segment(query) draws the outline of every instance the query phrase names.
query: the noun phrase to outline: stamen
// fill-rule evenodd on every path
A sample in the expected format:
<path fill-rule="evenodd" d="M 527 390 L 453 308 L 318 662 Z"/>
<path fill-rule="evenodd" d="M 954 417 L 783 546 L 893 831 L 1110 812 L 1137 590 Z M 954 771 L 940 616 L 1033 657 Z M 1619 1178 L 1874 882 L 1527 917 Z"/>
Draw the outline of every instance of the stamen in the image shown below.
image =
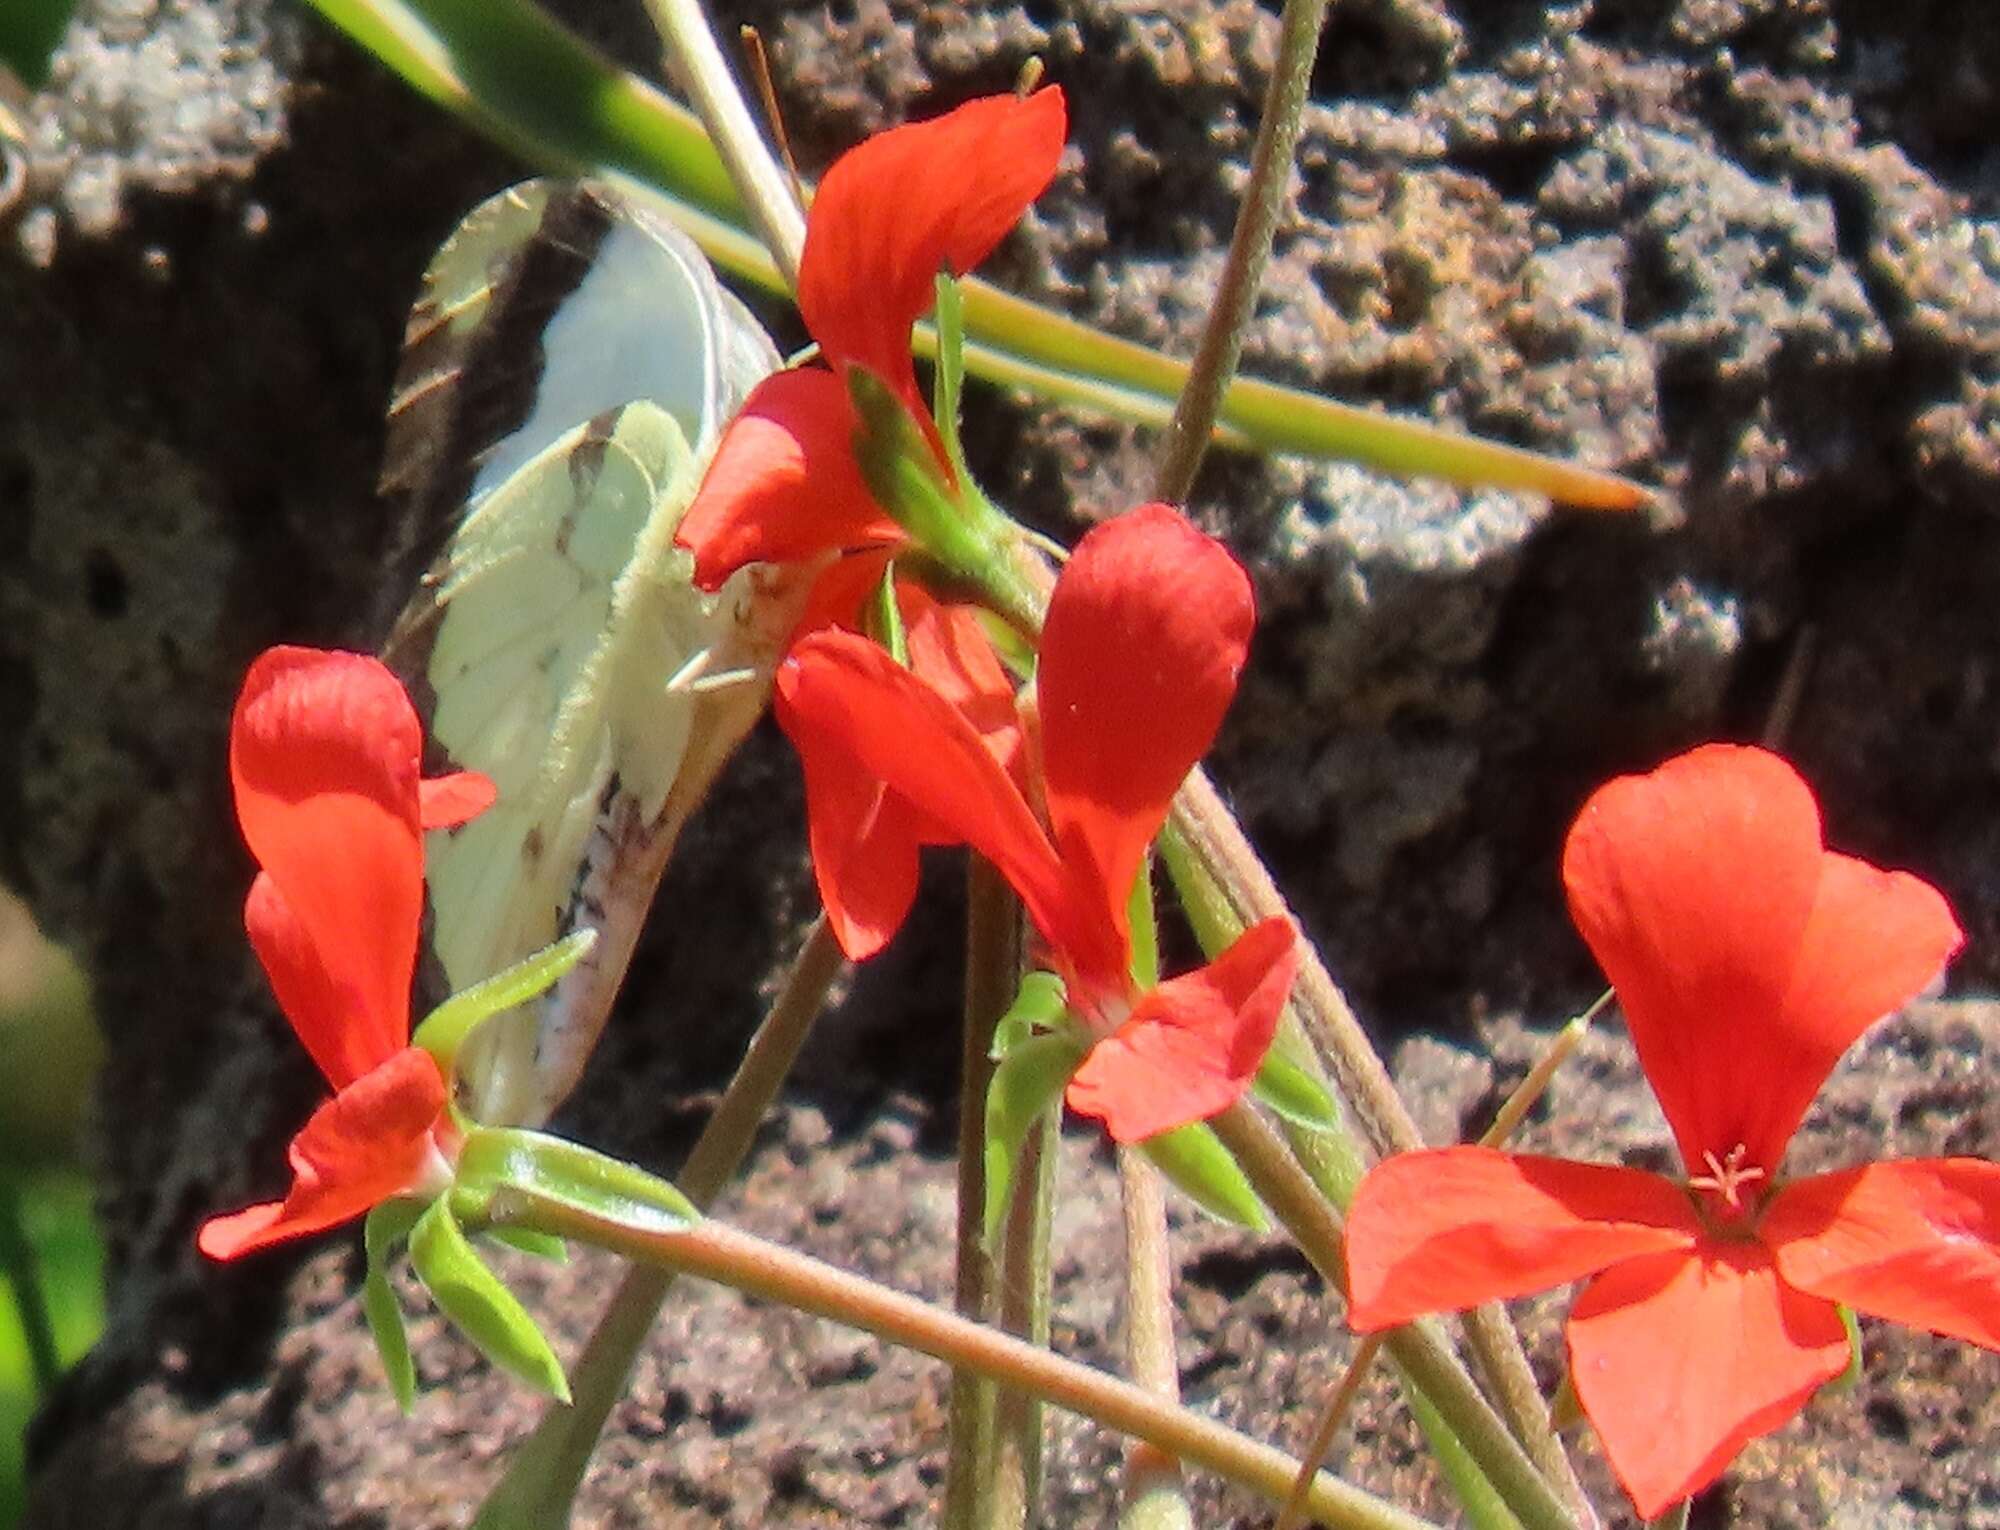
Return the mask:
<path fill-rule="evenodd" d="M 1766 1171 L 1760 1166 L 1743 1167 L 1742 1162 L 1748 1148 L 1739 1142 L 1719 1161 L 1711 1150 L 1703 1150 L 1704 1162 L 1710 1171 L 1708 1175 L 1690 1177 L 1687 1182 L 1690 1188 L 1712 1191 L 1717 1194 L 1732 1211 L 1743 1210 L 1741 1192 L 1744 1187 L 1766 1177 Z"/>

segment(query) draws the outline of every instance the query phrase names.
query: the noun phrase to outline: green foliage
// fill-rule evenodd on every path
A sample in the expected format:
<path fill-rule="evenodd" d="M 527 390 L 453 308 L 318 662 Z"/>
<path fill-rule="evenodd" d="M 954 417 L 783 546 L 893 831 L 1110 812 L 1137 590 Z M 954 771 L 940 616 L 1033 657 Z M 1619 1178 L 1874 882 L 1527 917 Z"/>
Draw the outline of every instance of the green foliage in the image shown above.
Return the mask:
<path fill-rule="evenodd" d="M 584 928 L 486 980 L 449 997 L 418 1025 L 412 1038 L 413 1044 L 432 1053 L 445 1077 L 450 1078 L 458 1052 L 481 1023 L 541 994 L 554 984 L 591 950 L 596 940 L 596 931 Z"/>
<path fill-rule="evenodd" d="M 461 1149 L 452 1199 L 469 1220 L 482 1221 L 496 1210 L 495 1202 L 505 1194 L 510 1215 L 522 1198 L 572 1208 L 594 1219 L 651 1234 L 680 1232 L 700 1221 L 700 1210 L 669 1182 L 622 1161 L 558 1137 L 526 1129 L 481 1128 L 470 1133 Z"/>
<path fill-rule="evenodd" d="M 1139 1144 L 1141 1150 L 1169 1181 L 1209 1213 L 1223 1220 L 1261 1233 L 1268 1225 L 1264 1210 L 1242 1169 L 1206 1123 L 1198 1122 L 1158 1135 Z"/>
<path fill-rule="evenodd" d="M 1281 1045 L 1275 1044 L 1267 1054 L 1253 1083 L 1256 1098 L 1280 1117 L 1298 1126 L 1317 1131 L 1334 1131 L 1340 1127 L 1339 1105 L 1313 1072 L 1285 1053 Z"/>
<path fill-rule="evenodd" d="M 7 0 L 0 8 L 0 65 L 4 65 L 29 86 L 38 89 L 48 84 L 51 59 L 69 24 L 76 7 L 76 0 Z"/>
<path fill-rule="evenodd" d="M 440 1309 L 469 1340 L 494 1363 L 547 1395 L 567 1403 L 571 1394 L 560 1362 L 526 1309 L 479 1258 L 454 1217 L 449 1196 L 435 1201 L 417 1220 L 409 1237 L 411 1264 Z"/>
<path fill-rule="evenodd" d="M 396 1246 L 406 1240 L 425 1209 L 409 1200 L 392 1200 L 376 1206 L 366 1218 L 364 1237 L 367 1265 L 363 1294 L 364 1311 L 391 1389 L 400 1410 L 407 1416 L 414 1406 L 415 1373 L 401 1308 L 387 1277 L 387 1266 Z"/>
<path fill-rule="evenodd" d="M 999 1059 L 988 1090 L 985 1123 L 986 1200 L 983 1221 L 985 1240 L 991 1245 L 1004 1218 L 1017 1162 L 1031 1128 L 1052 1108 L 1088 1050 L 1086 1045 L 1065 1031 L 1024 1035 L 1012 1009 L 1002 1022 L 1014 1038 Z"/>

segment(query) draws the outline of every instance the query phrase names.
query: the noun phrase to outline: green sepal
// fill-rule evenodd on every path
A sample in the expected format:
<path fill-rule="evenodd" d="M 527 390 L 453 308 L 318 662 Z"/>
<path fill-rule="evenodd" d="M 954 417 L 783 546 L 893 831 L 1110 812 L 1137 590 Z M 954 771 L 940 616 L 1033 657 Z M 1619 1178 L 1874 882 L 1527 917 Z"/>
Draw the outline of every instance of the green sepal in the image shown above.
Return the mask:
<path fill-rule="evenodd" d="M 863 613 L 866 631 L 903 667 L 909 666 L 907 634 L 896 592 L 896 567 L 893 561 L 886 566 L 869 595 Z"/>
<path fill-rule="evenodd" d="M 1262 1233 L 1268 1225 L 1264 1210 L 1242 1169 L 1205 1122 L 1196 1122 L 1146 1139 L 1137 1145 L 1167 1179 L 1209 1213 L 1222 1220 Z"/>
<path fill-rule="evenodd" d="M 0 9 L 0 66 L 10 69 L 27 86 L 36 91 L 48 86 L 53 55 L 65 35 L 78 0 L 8 0 Z M 5 106 L 0 104 L 0 122 L 6 118 Z"/>
<path fill-rule="evenodd" d="M 1253 1082 L 1252 1089 L 1257 1099 L 1288 1123 L 1310 1130 L 1325 1132 L 1338 1130 L 1341 1119 L 1339 1106 L 1328 1089 L 1314 1075 L 1274 1044 L 1267 1053 Z"/>
<path fill-rule="evenodd" d="M 1129 970 L 1139 991 L 1146 992 L 1159 984 L 1158 930 L 1152 879 L 1152 858 L 1150 852 L 1142 859 L 1127 901 L 1130 955 Z"/>
<path fill-rule="evenodd" d="M 1067 1009 L 1066 991 L 1062 981 L 1055 973 L 1036 971 L 1024 975 L 1013 1003 L 996 1024 L 990 1055 L 995 1062 L 1004 1059 L 1011 1050 L 1034 1035 L 1057 1029 Z"/>
<path fill-rule="evenodd" d="M 416 1221 L 409 1238 L 411 1264 L 441 1311 L 489 1360 L 538 1390 L 566 1404 L 572 1397 L 560 1362 L 526 1309 L 479 1258 L 453 1214 L 450 1196 L 435 1201 Z"/>
<path fill-rule="evenodd" d="M 960 423 L 960 406 L 964 374 L 964 334 L 962 300 L 957 280 L 947 271 L 940 271 L 936 279 L 935 325 L 937 345 L 934 368 L 933 412 L 951 469 L 962 484 L 971 481 L 963 450 Z"/>
<path fill-rule="evenodd" d="M 596 931 L 584 928 L 499 973 L 444 1000 L 416 1027 L 411 1043 L 431 1053 L 445 1077 L 451 1078 L 456 1056 L 472 1033 L 484 1022 L 541 994 L 567 974 L 595 945 Z"/>
<path fill-rule="evenodd" d="M 482 1223 L 504 1209 L 514 1227 L 522 1224 L 522 1196 L 531 1214 L 535 1201 L 550 1202 L 580 1210 L 587 1216 L 649 1234 L 683 1231 L 700 1221 L 700 1210 L 669 1182 L 622 1161 L 552 1135 L 522 1128 L 476 1128 L 468 1135 L 460 1151 L 452 1199 L 468 1222 Z"/>
<path fill-rule="evenodd" d="M 1843 1303 L 1835 1304 L 1845 1330 L 1849 1348 L 1849 1362 L 1841 1373 L 1824 1384 L 1825 1388 L 1842 1392 L 1852 1391 L 1861 1379 L 1863 1368 L 1862 1339 L 1856 1314 L 1852 1308 Z"/>
<path fill-rule="evenodd" d="M 567 1244 L 561 1237 L 522 1227 L 497 1227 L 484 1230 L 480 1236 L 525 1255 L 557 1264 L 567 1264 L 569 1256 Z"/>
<path fill-rule="evenodd" d="M 1474 1530 L 1523 1530 L 1520 1522 L 1427 1394 L 1406 1380 L 1403 1391 L 1415 1421 L 1426 1439 L 1466 1522 Z"/>
<path fill-rule="evenodd" d="M 984 1237 L 990 1247 L 1005 1215 L 1016 1164 L 1032 1126 L 1050 1110 L 1087 1052 L 1089 1047 L 1066 1031 L 1026 1036 L 1009 1047 L 999 1059 L 988 1089 L 986 1104 Z"/>
<path fill-rule="evenodd" d="M 407 1417 L 414 1407 L 415 1372 L 401 1306 L 388 1279 L 388 1262 L 396 1247 L 407 1239 L 426 1208 L 414 1200 L 395 1199 L 380 1203 L 368 1213 L 364 1226 L 366 1269 L 363 1290 L 363 1309 L 388 1381 L 400 1411 Z"/>

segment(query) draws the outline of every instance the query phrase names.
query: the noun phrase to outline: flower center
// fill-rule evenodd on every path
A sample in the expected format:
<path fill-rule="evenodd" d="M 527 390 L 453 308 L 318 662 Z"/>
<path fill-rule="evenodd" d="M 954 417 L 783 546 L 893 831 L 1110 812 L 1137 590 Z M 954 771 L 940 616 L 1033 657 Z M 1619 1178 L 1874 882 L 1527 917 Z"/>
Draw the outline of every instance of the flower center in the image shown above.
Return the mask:
<path fill-rule="evenodd" d="M 1739 1142 L 1719 1160 L 1713 1150 L 1704 1150 L 1703 1159 L 1709 1173 L 1689 1177 L 1687 1184 L 1690 1190 L 1705 1192 L 1721 1205 L 1721 1221 L 1726 1225 L 1744 1222 L 1756 1208 L 1745 1197 L 1745 1188 L 1767 1178 L 1766 1170 L 1760 1165 L 1744 1165 L 1747 1147 Z M 1712 1201 L 1703 1210 L 1716 1210 Z"/>

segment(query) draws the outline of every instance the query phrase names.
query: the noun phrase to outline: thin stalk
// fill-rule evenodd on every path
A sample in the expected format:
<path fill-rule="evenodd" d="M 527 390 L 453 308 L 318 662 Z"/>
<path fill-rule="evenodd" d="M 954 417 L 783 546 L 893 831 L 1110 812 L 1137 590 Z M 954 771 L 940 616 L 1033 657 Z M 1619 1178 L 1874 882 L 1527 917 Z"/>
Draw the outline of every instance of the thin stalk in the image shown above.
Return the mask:
<path fill-rule="evenodd" d="M 1126 1369 L 1131 1380 L 1168 1403 L 1179 1403 L 1179 1374 L 1173 1328 L 1172 1264 L 1166 1236 L 1166 1206 L 1159 1174 L 1143 1154 L 1121 1146 L 1118 1155 L 1127 1256 Z M 1193 1520 L 1178 1461 L 1141 1441 L 1128 1448 L 1119 1530 L 1192 1530 Z"/>
<path fill-rule="evenodd" d="M 1292 1001 L 1378 1154 L 1422 1149 L 1423 1139 L 1366 1033 L 1310 941 L 1301 941 L 1302 959 Z M 1588 1513 L 1586 1497 L 1554 1431 L 1517 1331 L 1502 1306 L 1493 1302 L 1463 1315 L 1469 1345 L 1516 1435 L 1526 1444 L 1540 1469 L 1569 1497 L 1579 1513 Z M 1204 772 L 1196 769 L 1176 797 L 1171 822 L 1187 842 L 1201 868 L 1216 884 L 1243 927 L 1275 914 L 1294 919 L 1279 890 Z"/>
<path fill-rule="evenodd" d="M 980 856 L 969 857 L 967 883 L 967 947 L 963 1002 L 964 1019 L 959 1091 L 957 1240 L 954 1303 L 959 1315 L 978 1322 L 991 1316 L 995 1275 L 983 1235 L 984 1204 L 988 1191 L 985 1170 L 985 1103 L 993 1072 L 991 1053 L 995 1025 L 1011 1000 L 1019 971 L 1021 944 L 1018 908 L 1003 878 Z M 941 1520 L 944 1530 L 973 1530 L 981 1505 L 989 1500 L 995 1451 L 994 1418 L 997 1394 L 991 1382 L 973 1372 L 954 1372 L 950 1398 L 948 1465 Z"/>
<path fill-rule="evenodd" d="M 1000 1328 L 1044 1350 L 1048 1344 L 1051 1318 L 1050 1247 L 1059 1105 L 1046 1112 L 1027 1134 L 1015 1171 L 1013 1195 L 1003 1227 L 999 1280 Z M 979 1520 L 985 1530 L 1023 1530 L 1038 1523 L 1043 1472 L 1044 1412 L 1041 1397 L 1030 1391 L 1002 1388 L 995 1409 L 996 1454 L 990 1499 Z"/>
<path fill-rule="evenodd" d="M 771 254 L 787 286 L 796 291 L 805 220 L 790 179 L 769 148 L 723 55 L 699 0 L 646 0 L 647 9 L 661 37 L 669 67 L 683 86 L 741 197 L 754 228 Z"/>
<path fill-rule="evenodd" d="M 1527 1530 L 1575 1530 L 1577 1519 L 1457 1361 L 1435 1322 L 1421 1321 L 1391 1331 L 1386 1345 L 1411 1385 L 1423 1391 Z M 1344 1237 L 1337 1212 L 1289 1152 L 1283 1140 L 1248 1103 L 1240 1101 L 1209 1121 L 1263 1200 L 1331 1287 L 1345 1290 Z"/>
<path fill-rule="evenodd" d="M 1302 1456 L 1301 1473 L 1272 1530 L 1296 1530 L 1303 1512 L 1303 1498 L 1311 1477 L 1325 1460 L 1361 1386 L 1386 1340 L 1385 1334 L 1377 1332 L 1362 1337 L 1331 1397 L 1326 1404 L 1314 1433 Z"/>
<path fill-rule="evenodd" d="M 1573 1053 L 1594 1020 L 1614 999 L 1614 991 L 1607 989 L 1583 1012 L 1570 1020 L 1556 1036 L 1525 1078 L 1504 1103 L 1486 1132 L 1479 1139 L 1479 1146 L 1498 1147 L 1511 1135 L 1546 1090 L 1556 1071 Z"/>
<path fill-rule="evenodd" d="M 1329 0 L 1286 0 L 1281 17 L 1277 59 L 1267 87 L 1247 184 L 1210 312 L 1162 444 L 1156 498 L 1183 503 L 1191 491 L 1240 358 L 1244 335 L 1266 267 L 1277 222 L 1287 196 L 1299 126 Z"/>
<path fill-rule="evenodd" d="M 629 1268 L 571 1373 L 572 1405 L 548 1408 L 480 1509 L 473 1530 L 561 1530 L 610 1411 L 626 1390 L 631 1368 L 675 1277 L 670 1269 L 639 1262 Z M 705 1208 L 735 1174 L 845 964 L 823 915 L 814 923 L 737 1070 L 687 1159 L 677 1183 L 692 1201 Z"/>
<path fill-rule="evenodd" d="M 612 1220 L 574 1205 L 510 1188 L 494 1195 L 487 1206 L 487 1225 L 495 1229 L 524 1228 L 601 1247 L 630 1259 L 715 1281 L 754 1297 L 866 1331 L 884 1340 L 990 1376 L 1004 1388 L 1022 1390 L 1212 1471 L 1278 1504 L 1288 1494 L 1298 1463 L 1284 1452 L 1235 1432 L 1191 1410 L 1166 1404 L 1145 1389 L 801 1254 L 711 1220 L 672 1232 Z M 1336 1530 L 1438 1530 L 1435 1525 L 1352 1485 L 1322 1473 L 1308 1502 L 1309 1513 Z"/>
<path fill-rule="evenodd" d="M 10 1179 L 0 1175 L 0 1275 L 11 1289 L 37 1395 L 46 1395 L 62 1375 L 61 1357 L 34 1246 L 28 1234 L 19 1187 Z"/>

